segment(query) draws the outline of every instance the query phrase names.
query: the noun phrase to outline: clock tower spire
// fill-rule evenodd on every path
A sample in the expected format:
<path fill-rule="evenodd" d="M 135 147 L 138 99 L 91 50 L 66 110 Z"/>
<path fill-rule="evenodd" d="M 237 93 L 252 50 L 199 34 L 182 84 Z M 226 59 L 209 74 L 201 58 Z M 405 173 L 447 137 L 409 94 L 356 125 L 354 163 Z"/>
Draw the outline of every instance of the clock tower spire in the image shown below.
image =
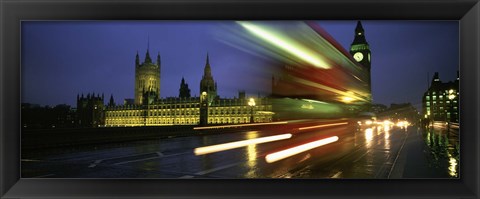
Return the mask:
<path fill-rule="evenodd" d="M 365 67 L 370 71 L 371 62 L 370 58 L 371 54 L 368 42 L 366 41 L 365 34 L 363 27 L 360 21 L 358 21 L 355 30 L 355 36 L 350 48 L 350 53 L 354 58 L 355 60 Z"/>
<path fill-rule="evenodd" d="M 355 30 L 355 36 L 350 48 L 350 53 L 356 61 L 366 69 L 365 71 L 368 73 L 368 78 L 366 81 L 368 84 L 368 89 L 371 97 L 371 53 L 369 45 L 365 37 L 365 32 L 363 28 L 362 23 L 358 20 Z M 370 96 L 370 100 L 371 102 L 371 98 Z"/>

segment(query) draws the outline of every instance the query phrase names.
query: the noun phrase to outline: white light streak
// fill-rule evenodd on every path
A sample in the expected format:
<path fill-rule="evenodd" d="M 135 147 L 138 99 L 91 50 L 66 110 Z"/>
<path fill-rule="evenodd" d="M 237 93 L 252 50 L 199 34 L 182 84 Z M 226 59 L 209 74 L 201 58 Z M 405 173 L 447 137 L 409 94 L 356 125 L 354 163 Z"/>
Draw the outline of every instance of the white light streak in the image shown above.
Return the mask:
<path fill-rule="evenodd" d="M 345 125 L 349 123 L 346 122 L 342 122 L 344 123 L 338 123 L 328 124 L 320 125 L 305 127 L 298 128 L 298 130 L 301 130 L 312 129 L 325 127 L 334 126 Z"/>
<path fill-rule="evenodd" d="M 227 143 L 221 144 L 202 147 L 196 148 L 194 150 L 195 155 L 202 155 L 216 152 L 228 150 L 236 148 L 238 148 L 250 145 L 263 143 L 276 141 L 281 140 L 288 139 L 292 137 L 292 134 L 283 134 L 279 135 L 271 136 L 259 138 L 246 140 Z"/>
<path fill-rule="evenodd" d="M 335 136 L 327 138 L 308 143 L 284 150 L 273 153 L 270 154 L 265 157 L 266 162 L 271 163 L 284 159 L 303 152 L 322 146 L 328 144 L 338 141 L 338 136 Z"/>

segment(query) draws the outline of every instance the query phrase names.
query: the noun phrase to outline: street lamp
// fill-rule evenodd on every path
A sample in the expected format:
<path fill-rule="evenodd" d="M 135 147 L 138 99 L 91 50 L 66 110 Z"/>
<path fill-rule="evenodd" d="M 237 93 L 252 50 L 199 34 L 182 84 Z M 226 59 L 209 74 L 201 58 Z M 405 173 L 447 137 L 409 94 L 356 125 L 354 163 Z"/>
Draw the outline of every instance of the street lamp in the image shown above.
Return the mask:
<path fill-rule="evenodd" d="M 251 108 L 251 112 L 250 123 L 253 123 L 254 122 L 253 111 L 253 107 L 255 106 L 255 102 L 253 98 L 250 98 L 248 104 Z"/>
<path fill-rule="evenodd" d="M 453 110 L 453 100 L 456 96 L 452 93 L 454 92 L 452 88 L 451 90 L 450 88 L 448 97 L 450 101 L 450 122 L 453 122 L 454 120 L 453 115 L 454 117 Z"/>

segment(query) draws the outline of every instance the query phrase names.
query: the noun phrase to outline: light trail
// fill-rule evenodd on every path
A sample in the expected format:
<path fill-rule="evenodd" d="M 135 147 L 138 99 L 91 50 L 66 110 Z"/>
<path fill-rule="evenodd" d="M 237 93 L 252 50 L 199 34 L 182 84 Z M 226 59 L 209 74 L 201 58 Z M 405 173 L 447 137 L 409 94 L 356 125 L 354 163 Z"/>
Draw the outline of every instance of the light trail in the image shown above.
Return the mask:
<path fill-rule="evenodd" d="M 228 150 L 236 148 L 238 148 L 250 145 L 263 143 L 276 141 L 281 140 L 288 139 L 292 137 L 292 134 L 283 134 L 279 135 L 264 137 L 246 140 L 227 143 L 221 144 L 202 147 L 196 148 L 194 150 L 195 155 L 202 155 L 216 152 Z"/>
<path fill-rule="evenodd" d="M 267 125 L 282 124 L 286 124 L 289 122 L 285 122 L 285 121 L 283 122 L 279 122 L 261 123 L 244 124 L 230 125 L 215 126 L 203 127 L 196 127 L 192 128 L 195 130 L 210 129 L 226 128 L 235 127 L 252 126 Z"/>
<path fill-rule="evenodd" d="M 331 87 L 315 82 L 308 80 L 302 78 L 292 77 L 293 80 L 299 83 L 309 86 L 321 89 L 332 92 L 337 94 L 346 96 L 360 101 L 367 102 L 368 100 L 364 98 L 356 96 L 355 94 L 347 92 Z"/>
<path fill-rule="evenodd" d="M 301 145 L 291 148 L 273 153 L 269 154 L 265 157 L 266 162 L 271 163 L 284 159 L 303 152 L 322 146 L 328 144 L 335 142 L 339 140 L 338 136 L 334 136 L 332 137 L 331 137 L 319 140 Z"/>
<path fill-rule="evenodd" d="M 242 26 L 250 32 L 268 42 L 284 50 L 305 61 L 315 66 L 320 68 L 327 69 L 332 68 L 325 61 L 314 52 L 303 46 L 275 32 L 266 30 L 260 26 L 247 22 L 237 22 Z"/>
<path fill-rule="evenodd" d="M 328 124 L 320 125 L 305 127 L 298 128 L 298 130 L 303 130 L 312 129 L 325 127 L 334 126 L 345 125 L 349 124 L 346 122 L 342 122 L 344 123 L 338 123 Z"/>

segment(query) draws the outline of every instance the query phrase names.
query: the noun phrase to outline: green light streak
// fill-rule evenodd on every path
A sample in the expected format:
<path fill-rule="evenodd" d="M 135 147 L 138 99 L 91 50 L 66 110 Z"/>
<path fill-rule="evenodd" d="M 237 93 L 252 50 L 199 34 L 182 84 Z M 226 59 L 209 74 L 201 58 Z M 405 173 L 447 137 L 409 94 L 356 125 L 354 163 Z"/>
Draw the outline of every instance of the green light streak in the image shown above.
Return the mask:
<path fill-rule="evenodd" d="M 260 27 L 247 22 L 237 22 L 242 26 L 250 32 L 273 45 L 278 47 L 309 63 L 317 67 L 325 69 L 330 69 L 331 67 L 323 60 L 314 53 L 290 40 L 282 36 L 273 32 L 269 32 L 268 30 L 263 29 Z"/>

